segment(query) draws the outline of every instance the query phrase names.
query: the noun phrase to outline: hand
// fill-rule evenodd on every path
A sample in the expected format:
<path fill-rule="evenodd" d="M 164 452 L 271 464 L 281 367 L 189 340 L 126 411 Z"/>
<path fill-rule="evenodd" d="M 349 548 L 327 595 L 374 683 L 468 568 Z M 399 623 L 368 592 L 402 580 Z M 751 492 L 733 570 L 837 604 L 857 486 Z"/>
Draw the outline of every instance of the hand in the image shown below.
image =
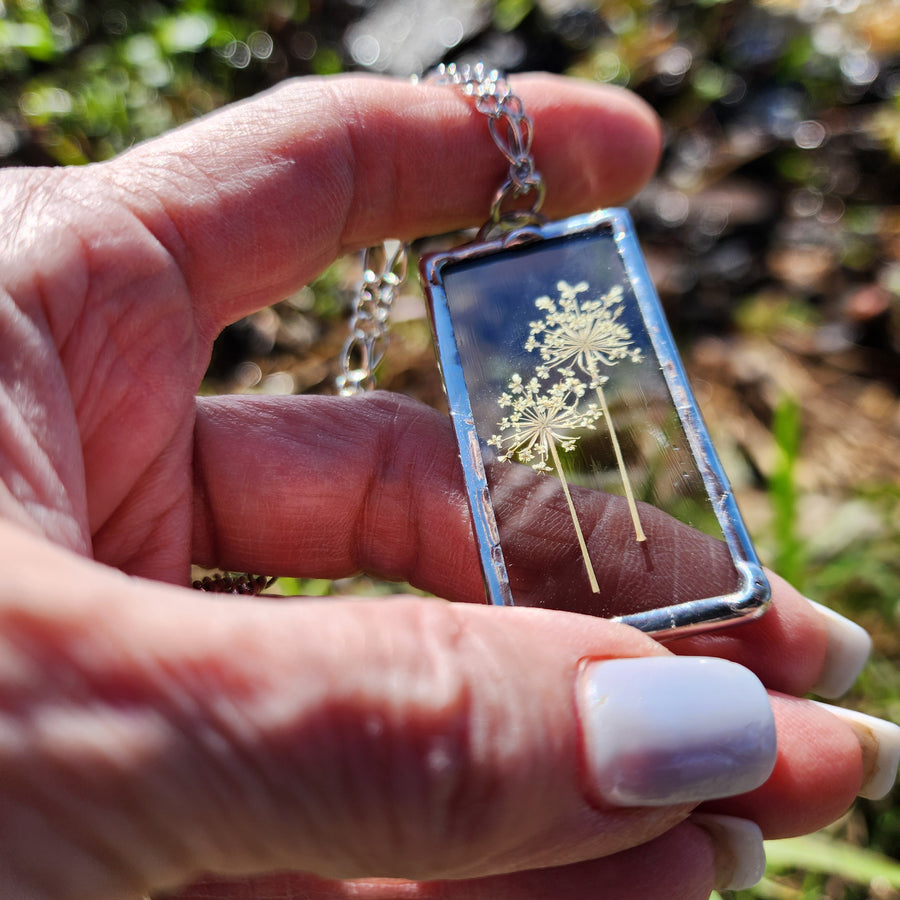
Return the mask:
<path fill-rule="evenodd" d="M 329 896 L 478 898 L 579 897 L 603 884 L 605 897 L 706 897 L 713 885 L 746 880 L 757 861 L 759 832 L 732 817 L 756 821 L 769 836 L 808 832 L 837 817 L 859 791 L 881 790 L 896 770 L 896 734 L 880 724 L 880 755 L 851 721 L 789 694 L 846 686 L 865 659 L 865 639 L 776 580 L 774 609 L 758 622 L 672 646 L 672 650 L 741 661 L 778 694 L 767 696 L 747 670 L 731 667 L 742 687 L 729 702 L 741 723 L 777 723 L 777 759 L 769 732 L 747 763 L 715 786 L 704 776 L 677 789 L 646 761 L 634 769 L 631 799 L 607 783 L 598 754 L 622 731 L 588 700 L 618 664 L 674 661 L 667 685 L 692 682 L 697 666 L 631 629 L 572 613 L 419 600 L 223 601 L 185 590 L 191 561 L 232 569 L 334 577 L 362 569 L 416 584 L 450 600 L 479 600 L 477 564 L 455 451 L 445 419 L 400 397 L 195 399 L 214 338 L 228 322 L 290 293 L 338 255 L 392 235 L 407 238 L 479 223 L 504 170 L 480 116 L 452 90 L 364 78 L 295 81 L 98 165 L 79 169 L 6 171 L 0 179 L 4 255 L 0 275 L 0 382 L 2 386 L 0 533 L 5 570 L 0 592 L 0 882 L 14 898 L 131 898 L 213 872 L 221 879 L 183 890 L 181 897 Z M 550 216 L 622 201 L 646 180 L 658 155 L 659 134 L 651 113 L 626 93 L 545 77 L 521 77 L 515 82 L 536 122 L 535 155 L 547 181 Z M 670 546 L 672 593 L 723 564 L 712 542 L 659 520 Z M 697 736 L 696 724 L 672 729 L 668 756 L 732 744 L 733 728 Z M 606 575 L 610 592 L 640 589 L 625 555 Z M 668 701 L 703 711 L 708 698 L 695 686 Z M 347 881 L 368 876 L 395 876 L 422 882 Z M 612 693 L 628 698 L 629 679 L 618 679 Z"/>

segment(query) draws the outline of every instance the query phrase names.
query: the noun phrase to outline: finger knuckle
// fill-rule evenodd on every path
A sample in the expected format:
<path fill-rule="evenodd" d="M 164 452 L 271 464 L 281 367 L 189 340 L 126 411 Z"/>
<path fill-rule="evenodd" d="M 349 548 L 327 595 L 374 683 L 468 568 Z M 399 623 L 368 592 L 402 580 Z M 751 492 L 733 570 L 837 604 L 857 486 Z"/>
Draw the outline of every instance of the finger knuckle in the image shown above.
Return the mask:
<path fill-rule="evenodd" d="M 379 839 L 367 843 L 383 855 L 380 863 L 407 877 L 430 877 L 461 864 L 475 846 L 484 844 L 496 827 L 498 810 L 503 807 L 503 779 L 489 740 L 485 740 L 485 719 L 477 699 L 477 666 L 472 666 L 473 638 L 449 604 L 422 603 L 413 617 L 412 640 L 416 650 L 393 669 L 388 695 L 394 697 L 383 714 L 367 718 L 361 739 L 349 752 L 366 756 L 365 764 L 350 763 L 351 772 L 367 771 L 374 775 L 358 793 L 371 793 L 373 821 L 377 822 Z"/>

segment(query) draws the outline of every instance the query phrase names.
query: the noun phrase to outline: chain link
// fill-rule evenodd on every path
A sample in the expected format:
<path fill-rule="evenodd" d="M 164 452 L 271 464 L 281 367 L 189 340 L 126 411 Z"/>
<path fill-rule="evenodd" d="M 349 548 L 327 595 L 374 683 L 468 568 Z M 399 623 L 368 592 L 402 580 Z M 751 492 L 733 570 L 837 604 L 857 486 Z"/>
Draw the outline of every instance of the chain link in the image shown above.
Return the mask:
<path fill-rule="evenodd" d="M 510 228 L 538 222 L 545 191 L 543 179 L 537 171 L 531 153 L 533 126 L 522 101 L 512 90 L 504 74 L 479 62 L 472 65 L 442 64 L 425 78 L 426 83 L 457 86 L 465 95 L 474 98 L 476 110 L 486 116 L 492 139 L 509 164 L 508 175 L 495 194 L 490 209 L 490 216 L 478 236 L 482 236 L 495 228 Z M 391 241 L 364 250 L 362 280 L 355 299 L 349 327 L 350 331 L 341 353 L 341 372 L 335 380 L 339 395 L 348 396 L 373 389 L 375 385 L 374 373 L 386 350 L 392 305 L 406 274 L 409 247 L 402 243 Z M 529 205 L 522 207 L 521 198 L 529 198 Z"/>
<path fill-rule="evenodd" d="M 458 86 L 466 96 L 473 97 L 476 109 L 487 117 L 490 133 L 497 147 L 510 164 L 507 177 L 496 193 L 491 206 L 489 224 L 500 225 L 506 222 L 513 224 L 536 220 L 544 198 L 545 189 L 543 179 L 536 169 L 531 152 L 533 125 L 531 118 L 525 113 L 523 101 L 513 92 L 505 75 L 495 69 L 488 69 L 482 61 L 472 65 L 442 64 L 425 79 L 430 83 Z M 509 202 L 531 195 L 531 202 L 527 208 L 509 209 Z"/>
<path fill-rule="evenodd" d="M 408 259 L 408 247 L 400 242 L 389 241 L 364 250 L 362 280 L 356 296 L 349 326 L 350 332 L 343 346 L 341 357 L 341 372 L 335 380 L 339 395 L 347 396 L 374 389 L 374 371 L 382 359 L 387 345 L 391 309 L 399 288 L 405 279 Z"/>

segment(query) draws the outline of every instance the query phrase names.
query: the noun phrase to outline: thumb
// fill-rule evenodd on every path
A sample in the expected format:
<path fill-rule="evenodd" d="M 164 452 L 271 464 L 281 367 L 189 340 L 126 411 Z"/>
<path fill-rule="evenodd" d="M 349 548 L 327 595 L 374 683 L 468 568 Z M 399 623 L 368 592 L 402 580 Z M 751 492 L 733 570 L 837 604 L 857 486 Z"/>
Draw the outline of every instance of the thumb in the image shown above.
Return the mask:
<path fill-rule="evenodd" d="M 724 661 L 673 657 L 653 641 L 627 627 L 556 611 L 454 605 L 435 600 L 253 602 L 208 599 L 173 588 L 133 580 L 12 532 L 4 537 L 34 575 L 7 583 L 0 624 L 0 702 L 7 713 L 0 762 L 14 788 L 0 815 L 0 829 L 12 838 L 7 865 L 22 896 L 110 897 L 184 882 L 201 870 L 229 874 L 298 869 L 335 879 L 374 875 L 424 879 L 473 877 L 586 860 L 646 842 L 687 816 L 692 803 L 752 789 L 764 781 L 775 760 L 771 706 L 759 682 L 745 669 Z"/>

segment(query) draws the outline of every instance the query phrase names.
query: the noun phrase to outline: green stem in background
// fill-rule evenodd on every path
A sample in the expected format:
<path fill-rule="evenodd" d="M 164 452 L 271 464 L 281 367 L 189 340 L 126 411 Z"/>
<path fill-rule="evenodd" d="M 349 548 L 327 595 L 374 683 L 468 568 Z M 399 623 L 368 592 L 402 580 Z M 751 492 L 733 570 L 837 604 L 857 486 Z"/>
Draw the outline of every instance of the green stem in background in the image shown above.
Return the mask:
<path fill-rule="evenodd" d="M 802 589 L 805 566 L 805 546 L 798 533 L 798 511 L 796 477 L 796 463 L 799 458 L 802 433 L 801 410 L 793 397 L 782 396 L 775 407 L 772 427 L 776 448 L 776 459 L 768 485 L 768 492 L 773 511 L 773 530 L 775 542 L 774 568 L 798 589 Z"/>

